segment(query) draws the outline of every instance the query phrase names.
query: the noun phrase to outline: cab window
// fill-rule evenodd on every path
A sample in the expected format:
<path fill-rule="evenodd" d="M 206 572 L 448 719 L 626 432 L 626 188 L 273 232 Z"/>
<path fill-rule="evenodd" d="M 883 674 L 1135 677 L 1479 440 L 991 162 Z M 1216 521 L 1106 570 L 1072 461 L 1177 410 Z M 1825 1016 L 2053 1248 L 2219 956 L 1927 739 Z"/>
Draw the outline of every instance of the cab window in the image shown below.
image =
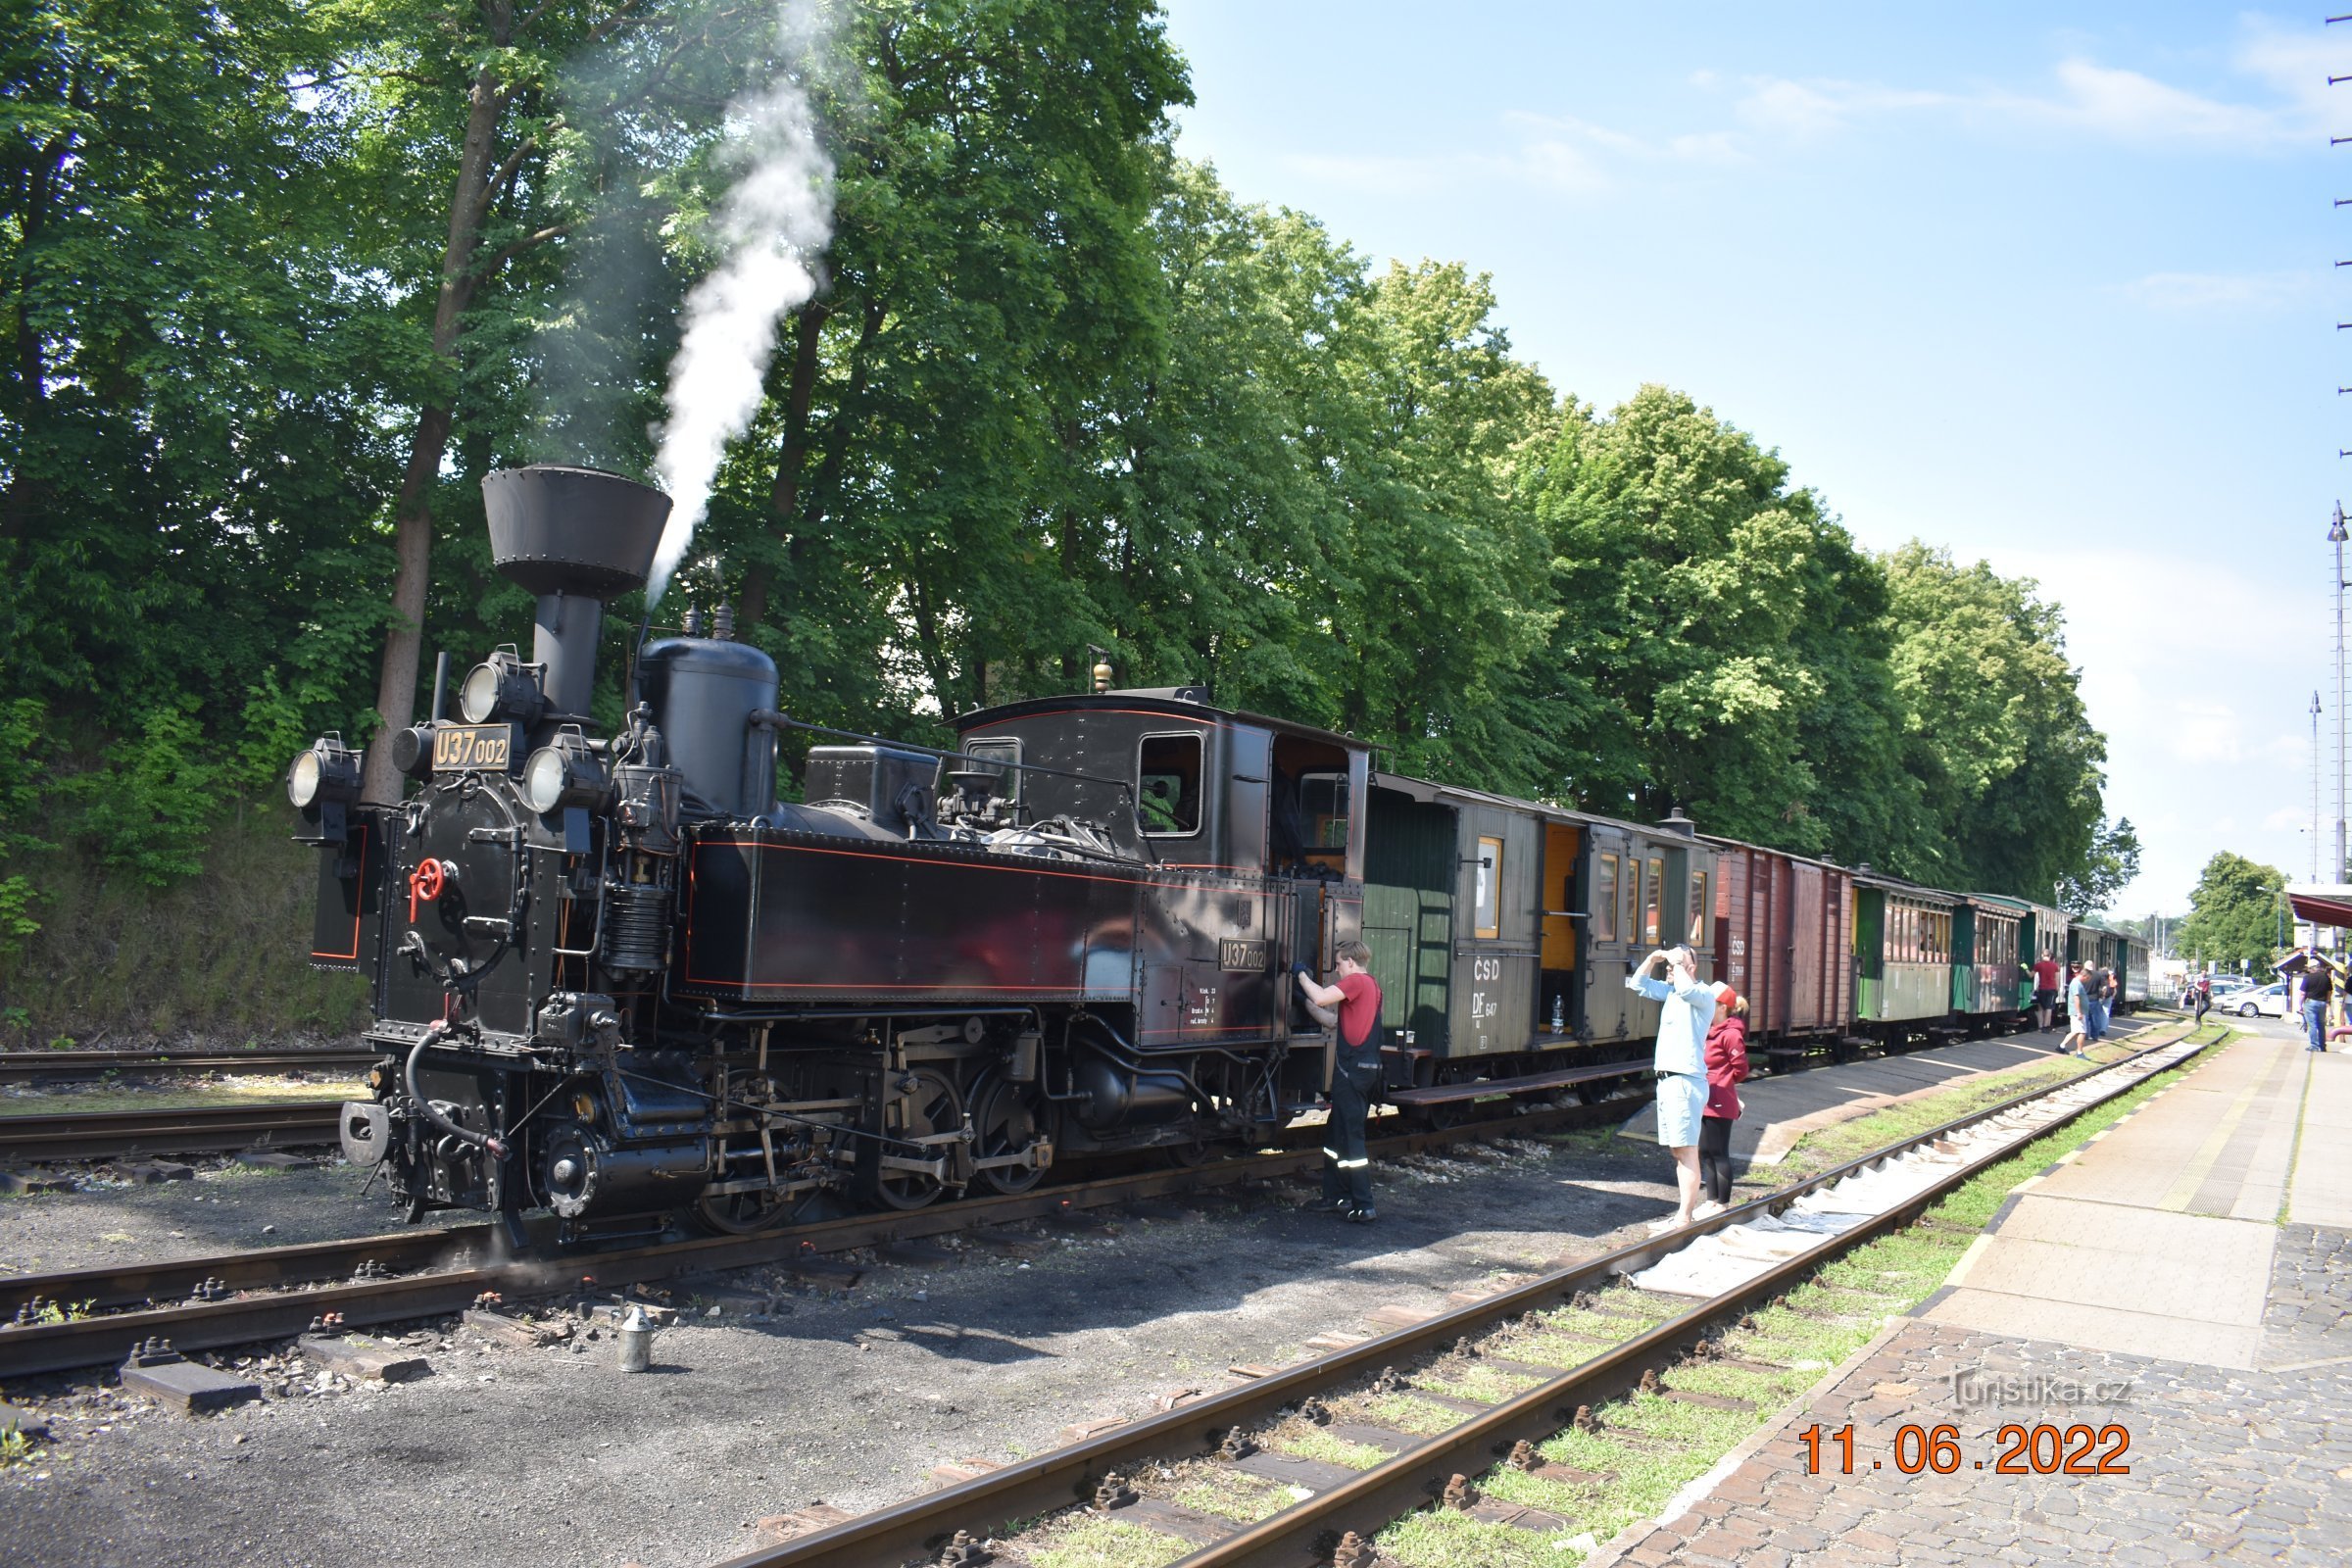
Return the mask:
<path fill-rule="evenodd" d="M 1199 831 L 1201 793 L 1202 738 L 1197 733 L 1144 737 L 1140 745 L 1137 780 L 1137 809 L 1139 828 L 1148 836 L 1182 837 Z"/>
<path fill-rule="evenodd" d="M 1301 774 L 1298 784 L 1298 797 L 1306 849 L 1347 849 L 1349 808 L 1348 774 L 1343 771 L 1319 771 Z"/>
<path fill-rule="evenodd" d="M 999 777 L 993 791 L 999 799 L 1018 805 L 1022 797 L 1022 774 L 1016 765 L 1019 760 L 1019 742 L 1011 739 L 991 739 L 967 742 L 964 751 L 976 768 L 991 767 L 998 769 Z"/>

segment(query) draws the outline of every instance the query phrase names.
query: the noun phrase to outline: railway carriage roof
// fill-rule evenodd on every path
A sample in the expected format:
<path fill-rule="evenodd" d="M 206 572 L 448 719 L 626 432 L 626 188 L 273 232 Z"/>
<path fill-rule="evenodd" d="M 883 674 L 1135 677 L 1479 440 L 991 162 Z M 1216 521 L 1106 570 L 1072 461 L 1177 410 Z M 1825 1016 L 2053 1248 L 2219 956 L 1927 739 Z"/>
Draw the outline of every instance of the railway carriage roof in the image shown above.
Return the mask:
<path fill-rule="evenodd" d="M 2070 924 L 2130 943 L 2146 946 L 2146 939 L 2099 920 L 2091 918 L 2074 918 Z"/>
<path fill-rule="evenodd" d="M 1851 869 L 1833 861 L 1772 847 L 1702 833 L 1697 836 L 1703 841 L 1719 847 L 1754 851 L 1776 857 L 1796 863 L 1809 865 L 1843 875 L 1851 875 Z"/>
<path fill-rule="evenodd" d="M 1138 712 L 1213 725 L 1242 725 L 1355 751 L 1371 752 L 1374 745 L 1361 739 L 1269 715 L 1213 707 L 1189 695 L 1199 688 L 1137 689 L 1039 698 L 967 711 L 950 720 L 959 733 L 1017 718 L 1047 716 L 1070 711 Z"/>
<path fill-rule="evenodd" d="M 2029 913 L 2038 916 L 2053 916 L 2063 921 L 2066 917 L 2063 912 L 2051 906 L 2008 896 L 1970 892 L 1960 895 L 1971 903 L 1988 906 L 2002 911 L 2023 914 Z"/>
<path fill-rule="evenodd" d="M 1393 790 L 1424 803 L 1477 805 L 1525 813 L 1546 821 L 1602 825 L 1652 838 L 1673 839 L 1683 837 L 1680 833 L 1651 824 L 1642 824 L 1565 807 L 1514 798 L 1462 786 L 1447 785 L 1397 773 L 1379 773 L 1370 781 L 1374 786 Z"/>
<path fill-rule="evenodd" d="M 1849 872 L 1856 884 L 1926 902 L 1957 904 L 1973 896 L 1919 884 L 1879 872 L 1855 868 Z"/>

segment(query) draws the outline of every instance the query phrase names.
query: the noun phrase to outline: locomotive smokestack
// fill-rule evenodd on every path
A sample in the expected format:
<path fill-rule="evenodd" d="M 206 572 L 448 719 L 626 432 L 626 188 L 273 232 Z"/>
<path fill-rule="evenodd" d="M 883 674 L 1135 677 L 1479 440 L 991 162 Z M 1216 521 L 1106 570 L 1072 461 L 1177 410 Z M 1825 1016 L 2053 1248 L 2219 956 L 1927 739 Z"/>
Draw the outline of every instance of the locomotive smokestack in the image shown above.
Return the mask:
<path fill-rule="evenodd" d="M 593 689 L 594 662 L 605 601 L 645 585 L 670 506 L 669 498 L 658 490 L 601 470 L 554 466 L 533 466 L 489 473 L 482 481 L 494 564 L 506 577 L 537 596 L 533 660 L 546 665 L 545 696 L 555 712 L 585 714 Z"/>

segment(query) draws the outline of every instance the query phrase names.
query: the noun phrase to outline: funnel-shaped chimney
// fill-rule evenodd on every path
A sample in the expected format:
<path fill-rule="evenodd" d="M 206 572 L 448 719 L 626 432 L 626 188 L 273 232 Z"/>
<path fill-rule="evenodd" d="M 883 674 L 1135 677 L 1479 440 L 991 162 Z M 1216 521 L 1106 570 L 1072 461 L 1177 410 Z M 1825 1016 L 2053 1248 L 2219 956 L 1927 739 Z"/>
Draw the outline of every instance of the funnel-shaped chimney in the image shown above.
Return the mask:
<path fill-rule="evenodd" d="M 482 481 L 494 564 L 507 577 L 535 595 L 575 595 L 605 601 L 645 584 L 671 503 L 662 492 L 608 472 L 568 466 L 534 466 L 489 473 Z"/>
<path fill-rule="evenodd" d="M 543 690 L 555 714 L 585 715 L 593 686 L 594 659 L 605 600 L 645 585 L 671 503 L 662 492 L 611 473 L 579 467 L 535 466 L 488 473 L 482 482 L 494 564 L 506 577 L 537 596 L 533 659 L 546 666 Z"/>

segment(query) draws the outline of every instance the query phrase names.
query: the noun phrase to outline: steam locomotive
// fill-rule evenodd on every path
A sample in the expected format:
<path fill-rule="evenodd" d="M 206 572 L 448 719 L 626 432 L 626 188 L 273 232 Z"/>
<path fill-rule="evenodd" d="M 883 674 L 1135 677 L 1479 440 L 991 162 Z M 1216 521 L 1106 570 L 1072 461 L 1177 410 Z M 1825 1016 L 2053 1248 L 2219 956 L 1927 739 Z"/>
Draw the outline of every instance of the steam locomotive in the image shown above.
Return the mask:
<path fill-rule="evenodd" d="M 606 603 L 644 584 L 670 504 L 660 492 L 595 469 L 535 466 L 490 474 L 483 489 L 496 569 L 537 597 L 531 658 L 501 648 L 464 677 L 452 720 L 439 675 L 430 721 L 386 736 L 406 799 L 363 802 L 361 756 L 328 735 L 293 760 L 287 790 L 320 860 L 314 963 L 368 975 L 378 1068 L 341 1119 L 345 1154 L 382 1171 L 413 1218 L 444 1206 L 490 1210 L 523 1240 L 522 1216 L 552 1210 L 562 1240 L 637 1233 L 686 1215 L 716 1231 L 745 1232 L 851 1205 L 911 1208 L 965 1191 L 1026 1192 L 1060 1158 L 1159 1149 L 1184 1161 L 1262 1141 L 1322 1096 L 1326 1042 L 1290 976 L 1294 961 L 1326 972 L 1336 943 L 1364 940 L 1382 987 L 1387 1098 L 1435 1120 L 1495 1096 L 1590 1096 L 1646 1068 L 1658 1009 L 1622 983 L 1647 950 L 1684 941 L 1751 1001 L 1751 1040 L 1764 1057 L 1867 1039 L 1888 1044 L 2019 1027 L 2033 993 L 2025 962 L 2095 934 L 2044 906 L 1938 890 L 1699 834 L 1680 812 L 1649 826 L 1374 770 L 1363 741 L 1212 704 L 1203 688 L 1106 691 L 1010 704 L 958 716 L 953 753 L 817 729 L 780 711 L 775 664 L 715 619 L 639 649 L 624 722 L 601 736 L 587 713 Z M 777 739 L 811 730 L 801 805 L 777 802 Z M 2102 932 L 2144 997 L 2145 951 Z"/>
<path fill-rule="evenodd" d="M 496 569 L 537 597 L 532 657 L 503 648 L 465 675 L 452 720 L 437 679 L 433 719 L 384 739 L 411 789 L 398 805 L 361 801 L 362 756 L 328 736 L 293 760 L 287 790 L 321 859 L 313 962 L 368 975 L 373 1018 L 365 1037 L 388 1054 L 341 1121 L 345 1153 L 383 1170 L 413 1219 L 429 1209 L 553 1210 L 566 1234 L 685 1209 L 720 1231 L 757 1230 L 827 1200 L 910 1208 L 970 1188 L 1024 1192 L 1062 1154 L 1167 1148 L 1186 1158 L 1279 1126 L 1320 1091 L 1320 1030 L 1295 1006 L 1289 965 L 1358 934 L 1367 747 L 1345 736 L 1203 707 L 1200 691 L 1118 692 L 966 714 L 957 755 L 855 737 L 809 748 L 804 805 L 776 801 L 777 674 L 772 661 L 717 624 L 644 646 L 620 731 L 592 735 L 587 712 L 605 603 L 644 584 L 669 505 L 660 492 L 594 469 L 535 466 L 491 474 L 483 486 Z"/>

